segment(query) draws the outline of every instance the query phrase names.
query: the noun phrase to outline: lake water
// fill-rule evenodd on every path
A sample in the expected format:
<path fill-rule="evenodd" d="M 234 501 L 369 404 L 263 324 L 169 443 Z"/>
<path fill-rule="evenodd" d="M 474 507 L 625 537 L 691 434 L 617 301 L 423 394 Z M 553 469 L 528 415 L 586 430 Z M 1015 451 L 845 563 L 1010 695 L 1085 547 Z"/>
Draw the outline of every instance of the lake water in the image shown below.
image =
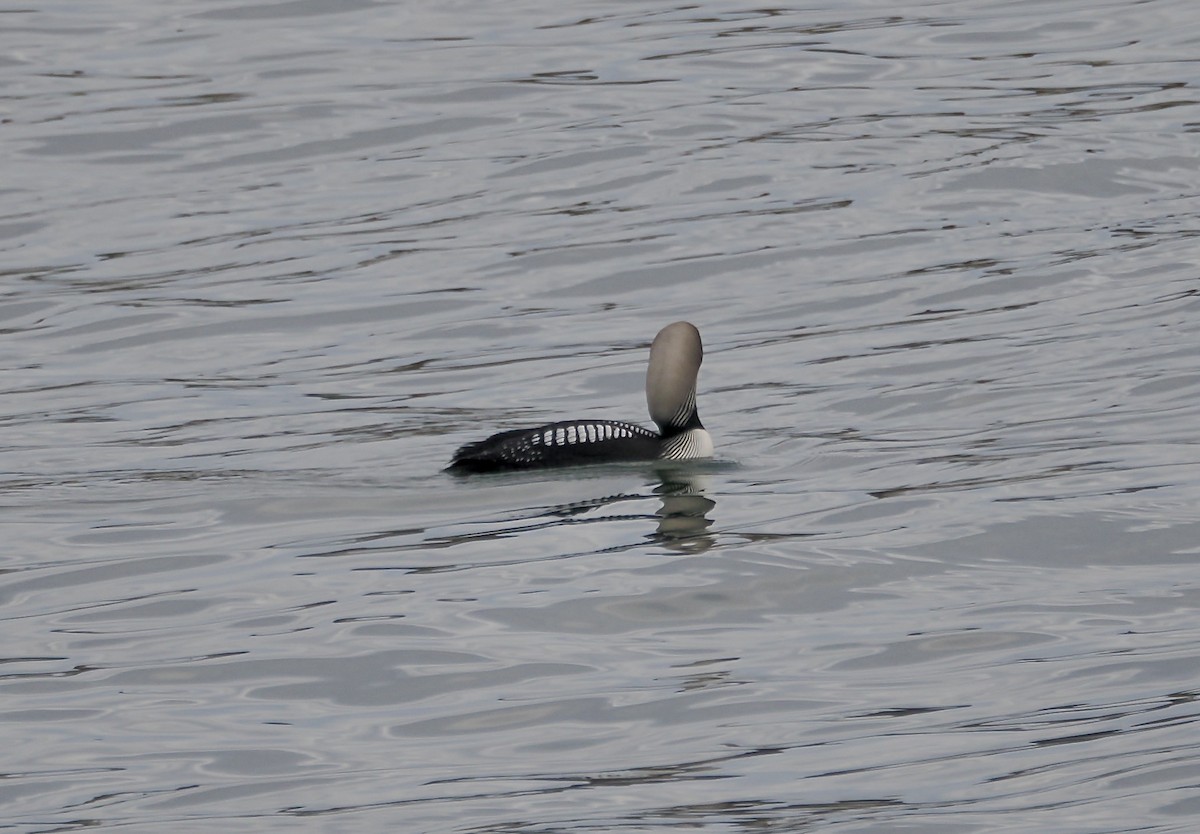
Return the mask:
<path fill-rule="evenodd" d="M 23 832 L 320 831 L 533 834 L 605 832 L 1193 832 L 1200 813 L 1200 7 L 1191 0 L 824 2 L 787 8 L 740 2 L 674 5 L 635 0 L 559 3 L 45 0 L 0 10 L 0 359 L 0 618 L 0 829 Z M 706 339 L 698 402 L 720 460 L 670 471 L 638 465 L 459 479 L 441 472 L 457 446 L 496 431 L 569 417 L 647 421 L 642 386 L 648 342 L 663 324 L 693 320 Z"/>

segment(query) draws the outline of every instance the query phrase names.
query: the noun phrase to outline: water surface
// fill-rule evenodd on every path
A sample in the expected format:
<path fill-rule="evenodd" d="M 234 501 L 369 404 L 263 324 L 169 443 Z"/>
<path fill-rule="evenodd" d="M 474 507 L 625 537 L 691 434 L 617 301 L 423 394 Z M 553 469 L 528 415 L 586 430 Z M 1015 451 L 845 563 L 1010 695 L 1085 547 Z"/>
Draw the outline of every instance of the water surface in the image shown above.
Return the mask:
<path fill-rule="evenodd" d="M 90 1 L 0 12 L 0 129 L 5 151 L 1 222 L 0 615 L 3 620 L 0 821 L 11 830 L 415 831 L 448 834 L 701 830 L 717 832 L 1186 832 L 1200 813 L 1200 510 L 1200 286 L 1197 258 L 1200 11 L 1185 1 L 860 3 L 765 9 L 751 5 L 371 3 Z M 706 341 L 699 405 L 722 460 L 679 470 L 637 465 L 464 479 L 441 473 L 456 446 L 499 430 L 571 416 L 644 420 L 643 367 L 653 333 L 678 318 L 696 322 Z"/>

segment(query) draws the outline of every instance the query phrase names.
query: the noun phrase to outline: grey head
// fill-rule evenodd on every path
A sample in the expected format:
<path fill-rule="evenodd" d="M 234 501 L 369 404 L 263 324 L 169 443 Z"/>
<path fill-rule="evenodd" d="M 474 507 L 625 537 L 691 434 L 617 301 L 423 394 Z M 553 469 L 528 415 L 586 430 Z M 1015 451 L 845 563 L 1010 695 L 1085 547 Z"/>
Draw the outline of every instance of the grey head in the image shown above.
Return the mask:
<path fill-rule="evenodd" d="M 698 329 L 690 322 L 680 321 L 663 327 L 652 342 L 646 380 L 646 392 L 649 414 L 665 436 L 687 429 L 702 427 L 698 418 L 695 401 L 697 376 L 703 357 L 703 347 Z"/>

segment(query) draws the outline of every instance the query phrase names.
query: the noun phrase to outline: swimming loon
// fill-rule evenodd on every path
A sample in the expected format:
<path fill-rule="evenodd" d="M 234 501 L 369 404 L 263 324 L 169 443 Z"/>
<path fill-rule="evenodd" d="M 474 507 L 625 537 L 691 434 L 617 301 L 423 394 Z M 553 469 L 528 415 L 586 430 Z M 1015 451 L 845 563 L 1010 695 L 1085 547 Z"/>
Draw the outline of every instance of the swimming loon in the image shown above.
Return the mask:
<path fill-rule="evenodd" d="M 506 431 L 459 448 L 448 469 L 453 472 L 479 472 L 550 467 L 590 463 L 663 459 L 678 460 L 712 457 L 714 443 L 698 417 L 695 399 L 696 379 L 704 355 L 699 331 L 692 323 L 680 321 L 667 326 L 658 333 L 651 346 L 646 381 L 646 394 L 649 414 L 660 430 L 655 432 L 633 423 L 608 420 L 572 420 L 552 423 L 533 428 Z"/>

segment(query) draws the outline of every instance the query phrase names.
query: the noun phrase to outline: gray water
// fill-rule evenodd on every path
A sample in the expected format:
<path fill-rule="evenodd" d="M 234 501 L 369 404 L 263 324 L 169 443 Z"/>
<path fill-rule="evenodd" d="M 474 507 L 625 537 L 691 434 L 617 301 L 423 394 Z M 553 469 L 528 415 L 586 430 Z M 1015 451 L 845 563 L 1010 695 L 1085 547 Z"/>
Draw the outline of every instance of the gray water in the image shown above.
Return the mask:
<path fill-rule="evenodd" d="M 20 831 L 368 831 L 513 834 L 564 832 L 1194 832 L 1200 807 L 1200 7 L 1190 0 L 834 2 L 771 9 L 744 2 L 436 3 L 87 0 L 0 9 L 1 282 L 0 829 Z M 440 472 L 457 446 L 495 431 L 572 416 L 647 421 L 641 388 L 649 339 L 674 319 L 695 321 L 707 343 L 698 402 L 721 459 L 679 470 L 626 466 L 462 479 Z"/>

